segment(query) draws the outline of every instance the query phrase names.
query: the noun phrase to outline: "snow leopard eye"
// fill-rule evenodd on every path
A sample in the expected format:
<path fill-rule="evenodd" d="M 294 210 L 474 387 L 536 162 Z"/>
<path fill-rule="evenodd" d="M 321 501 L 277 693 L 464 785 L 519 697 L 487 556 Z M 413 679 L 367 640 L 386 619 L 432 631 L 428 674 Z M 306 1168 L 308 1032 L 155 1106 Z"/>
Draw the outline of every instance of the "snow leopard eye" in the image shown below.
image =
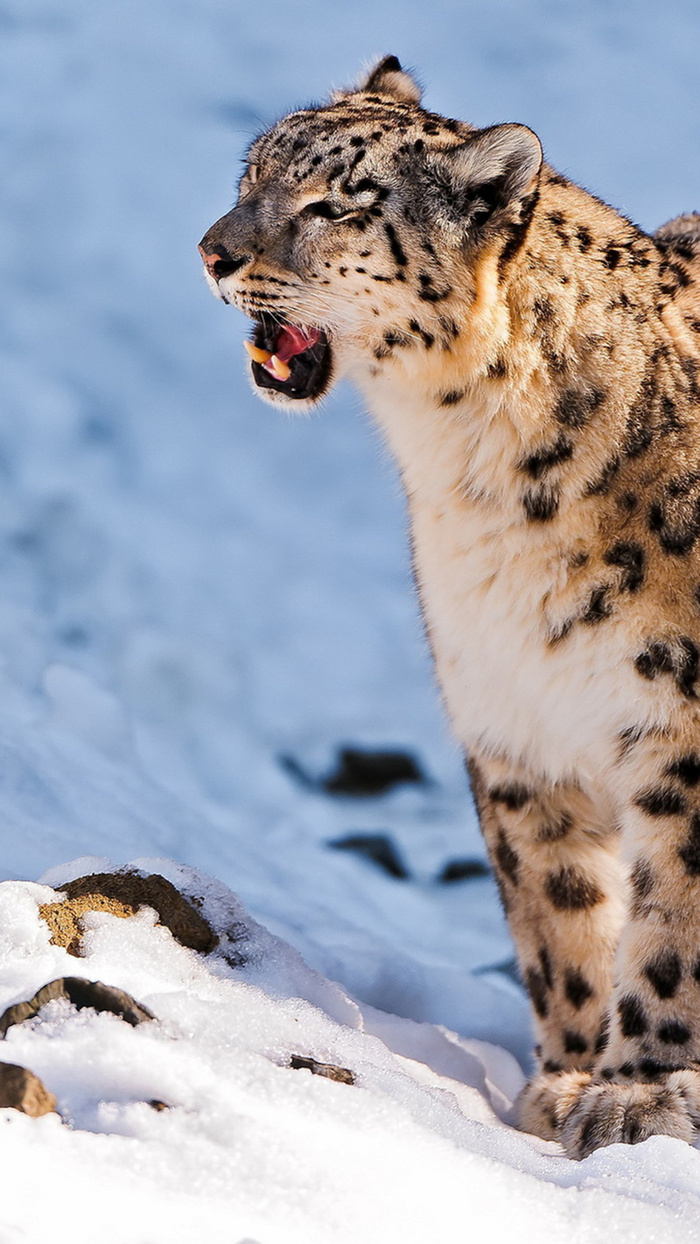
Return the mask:
<path fill-rule="evenodd" d="M 337 205 L 325 200 L 320 200 L 308 204 L 303 208 L 303 212 L 308 215 L 315 216 L 336 222 L 341 221 L 357 213 L 357 208 L 348 208 Z"/>

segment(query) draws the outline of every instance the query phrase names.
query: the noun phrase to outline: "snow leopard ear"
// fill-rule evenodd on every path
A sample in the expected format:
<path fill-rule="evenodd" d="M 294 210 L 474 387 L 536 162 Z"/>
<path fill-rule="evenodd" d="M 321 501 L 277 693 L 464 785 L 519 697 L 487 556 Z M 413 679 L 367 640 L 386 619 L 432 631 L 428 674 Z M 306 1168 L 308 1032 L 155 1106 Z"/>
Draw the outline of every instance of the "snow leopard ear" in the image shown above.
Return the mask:
<path fill-rule="evenodd" d="M 447 177 L 450 190 L 451 205 L 468 225 L 477 228 L 509 208 L 514 208 L 535 190 L 543 158 L 541 143 L 536 134 L 524 125 L 508 123 L 477 131 L 462 144 L 444 151 L 438 158 L 441 183 Z"/>
<path fill-rule="evenodd" d="M 352 91 L 339 93 L 340 97 L 350 94 L 360 93 L 381 94 L 401 103 L 420 104 L 422 92 L 421 88 L 412 75 L 403 70 L 398 58 L 392 54 L 381 59 L 360 81 Z"/>

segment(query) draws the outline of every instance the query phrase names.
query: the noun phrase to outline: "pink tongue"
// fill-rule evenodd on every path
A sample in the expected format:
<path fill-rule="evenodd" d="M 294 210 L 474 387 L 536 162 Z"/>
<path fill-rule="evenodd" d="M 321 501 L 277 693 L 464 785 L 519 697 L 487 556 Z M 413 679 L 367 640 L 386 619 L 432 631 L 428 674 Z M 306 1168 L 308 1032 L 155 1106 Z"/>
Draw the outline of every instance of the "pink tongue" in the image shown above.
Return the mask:
<path fill-rule="evenodd" d="M 286 362 L 292 357 L 308 349 L 317 343 L 320 337 L 320 332 L 312 328 L 301 329 L 291 325 L 284 325 L 276 342 L 275 355 L 280 361 Z"/>

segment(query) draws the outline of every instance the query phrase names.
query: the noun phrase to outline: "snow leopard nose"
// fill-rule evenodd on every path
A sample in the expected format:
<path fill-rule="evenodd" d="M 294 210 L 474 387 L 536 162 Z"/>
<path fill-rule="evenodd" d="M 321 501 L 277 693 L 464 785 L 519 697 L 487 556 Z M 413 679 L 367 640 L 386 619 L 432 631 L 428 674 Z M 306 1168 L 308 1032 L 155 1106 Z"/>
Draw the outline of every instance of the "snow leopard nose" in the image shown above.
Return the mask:
<path fill-rule="evenodd" d="M 246 255 L 240 256 L 233 256 L 219 243 L 216 250 L 209 250 L 205 248 L 206 236 L 198 248 L 207 271 L 211 277 L 217 281 L 234 273 L 249 261 L 250 257 Z"/>

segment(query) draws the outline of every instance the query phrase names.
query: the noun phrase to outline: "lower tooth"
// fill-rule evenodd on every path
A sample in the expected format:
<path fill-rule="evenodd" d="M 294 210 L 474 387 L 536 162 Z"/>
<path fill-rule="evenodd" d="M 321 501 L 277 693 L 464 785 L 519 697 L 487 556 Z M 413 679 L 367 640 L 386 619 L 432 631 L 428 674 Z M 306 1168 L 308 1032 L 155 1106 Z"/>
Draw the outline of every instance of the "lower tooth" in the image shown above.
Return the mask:
<path fill-rule="evenodd" d="M 269 362 L 276 378 L 281 381 L 287 381 L 291 374 L 291 369 L 288 364 L 279 359 L 276 355 L 272 355 Z"/>

